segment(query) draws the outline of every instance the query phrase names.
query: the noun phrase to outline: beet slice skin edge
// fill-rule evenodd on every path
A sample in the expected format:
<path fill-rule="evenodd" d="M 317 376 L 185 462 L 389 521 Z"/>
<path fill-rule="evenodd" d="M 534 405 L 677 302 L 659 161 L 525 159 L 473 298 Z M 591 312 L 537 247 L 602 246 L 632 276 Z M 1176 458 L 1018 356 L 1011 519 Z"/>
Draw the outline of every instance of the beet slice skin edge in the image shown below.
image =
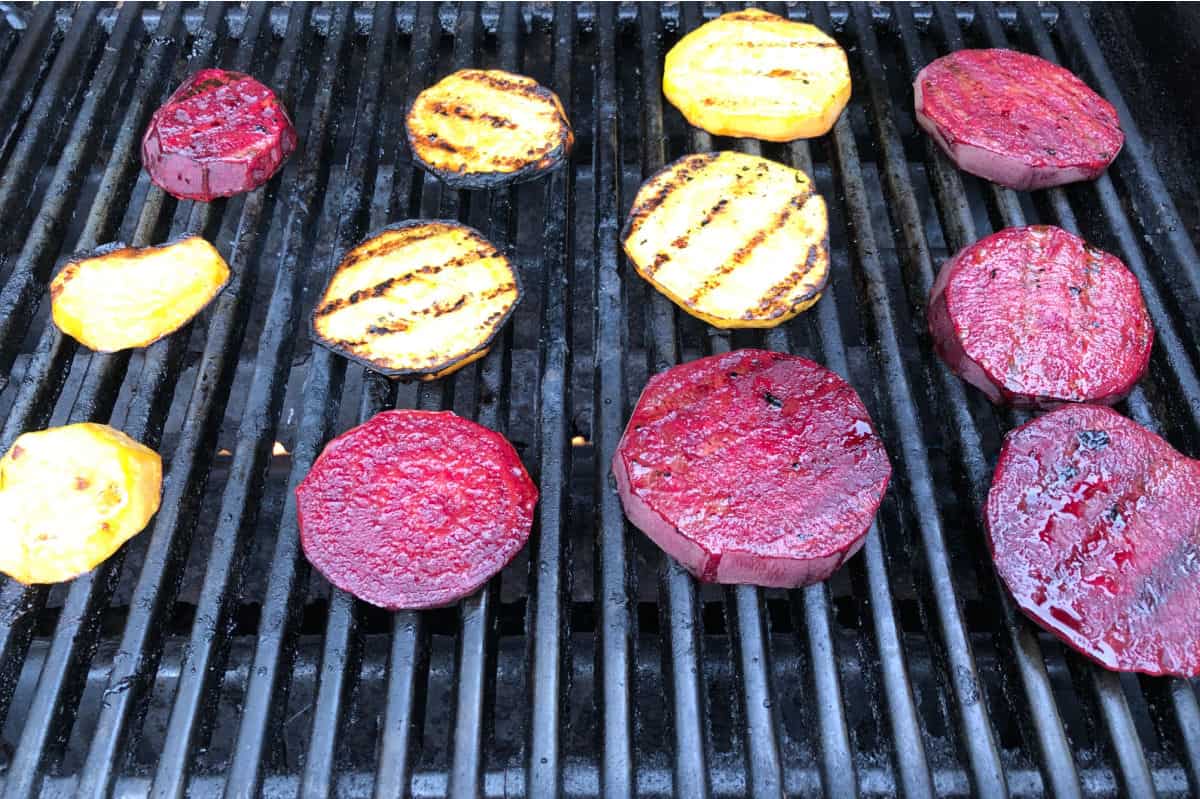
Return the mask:
<path fill-rule="evenodd" d="M 511 444 L 502 435 L 449 412 L 398 410 L 383 412 L 330 442 L 296 490 L 301 543 L 308 560 L 329 582 L 367 602 L 389 610 L 430 608 L 448 605 L 476 591 L 507 564 L 525 544 L 530 532 L 538 493 Z"/>
<path fill-rule="evenodd" d="M 1032 190 L 1097 178 L 1117 156 L 1125 141 L 1116 109 L 1067 69 L 1035 56 L 1007 49 L 963 49 L 934 60 L 918 73 L 913 86 L 917 122 L 962 170 L 1016 190 Z"/>
<path fill-rule="evenodd" d="M 936 351 L 955 373 L 987 394 L 992 401 L 1030 407 L 1052 407 L 1065 402 L 1115 403 L 1125 397 L 1148 368 L 1154 334 L 1138 280 L 1117 257 L 1092 247 L 1076 235 L 1051 225 L 1004 229 L 964 248 L 943 266 L 933 287 L 928 308 L 928 322 Z"/>
<path fill-rule="evenodd" d="M 638 528 L 701 580 L 792 588 L 824 580 L 860 549 L 890 479 L 891 466 L 865 407 L 852 387 L 832 371 L 801 357 L 761 350 L 745 349 L 692 361 L 652 376 L 640 398 L 614 455 L 613 470 L 625 513 Z"/>
<path fill-rule="evenodd" d="M 1098 664 L 1112 670 L 1193 677 L 1200 674 L 1200 462 L 1183 456 L 1157 435 L 1105 406 L 1069 405 L 1042 416 L 1007 434 L 986 504 L 986 525 L 995 566 L 1023 613 Z"/>
<path fill-rule="evenodd" d="M 268 182 L 297 144 L 297 135 L 288 114 L 272 90 L 251 76 L 221 69 L 203 69 L 188 78 L 153 115 L 142 141 L 142 161 L 153 183 L 176 198 L 206 201 L 250 191 Z"/>

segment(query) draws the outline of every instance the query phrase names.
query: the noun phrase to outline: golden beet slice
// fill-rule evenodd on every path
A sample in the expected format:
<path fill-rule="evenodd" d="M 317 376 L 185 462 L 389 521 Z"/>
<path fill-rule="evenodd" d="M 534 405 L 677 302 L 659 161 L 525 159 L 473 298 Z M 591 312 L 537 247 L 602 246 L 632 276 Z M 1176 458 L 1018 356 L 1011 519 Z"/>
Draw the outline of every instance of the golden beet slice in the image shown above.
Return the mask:
<path fill-rule="evenodd" d="M 102 424 L 81 423 L 21 435 L 0 461 L 0 570 L 21 583 L 52 583 L 70 580 L 102 563 L 129 539 L 143 530 L 159 506 L 163 476 L 160 455 L 118 430 Z"/>
<path fill-rule="evenodd" d="M 483 356 L 522 295 L 518 275 L 502 252 L 471 227 L 448 221 L 411 221 L 388 227 L 352 249 L 339 265 L 313 314 L 313 329 L 317 342 L 390 377 L 432 380 L 452 372 Z"/>
<path fill-rule="evenodd" d="M 406 125 L 411 150 L 422 167 L 453 187 L 481 189 L 536 178 L 566 161 L 574 142 L 573 132 L 559 97 L 530 78 L 499 70 L 465 69 L 454 73 L 419 94 L 407 116 Z"/>
<path fill-rule="evenodd" d="M 666 56 L 663 77 L 663 90 L 668 100 L 682 112 L 688 122 L 715 135 L 758 138 L 770 141 L 787 141 L 824 135 L 831 129 L 847 103 L 852 89 L 846 54 L 833 39 L 813 25 L 791 21 L 764 11 L 751 8 L 725 14 L 683 37 Z"/>
<path fill-rule="evenodd" d="M 207 241 L 198 237 L 188 237 L 176 242 L 155 247 L 133 248 L 116 244 L 67 262 L 51 282 L 52 314 L 55 324 L 65 333 L 92 350 L 110 352 L 149 345 L 181 328 L 204 308 L 219 292 L 229 278 L 230 269 L 218 251 Z"/>
<path fill-rule="evenodd" d="M 624 249 L 640 274 L 687 312 L 715 326 L 724 328 L 772 327 L 796 316 L 818 300 L 829 276 L 827 206 L 804 172 L 762 158 L 734 152 L 689 155 L 667 166 L 643 184 L 635 198 L 623 235 Z"/>

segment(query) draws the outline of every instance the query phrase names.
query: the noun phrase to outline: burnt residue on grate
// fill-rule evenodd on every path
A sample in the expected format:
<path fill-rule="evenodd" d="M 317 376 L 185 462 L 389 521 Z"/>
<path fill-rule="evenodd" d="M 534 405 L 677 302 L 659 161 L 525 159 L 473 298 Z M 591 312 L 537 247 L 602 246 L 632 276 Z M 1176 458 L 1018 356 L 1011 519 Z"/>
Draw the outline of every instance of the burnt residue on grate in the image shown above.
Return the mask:
<path fill-rule="evenodd" d="M 52 589 L 0 583 L 0 788 L 4 795 L 676 796 L 1188 795 L 1200 788 L 1200 710 L 1191 682 L 1110 675 L 1024 621 L 994 575 L 979 518 L 1001 436 L 1020 419 L 981 400 L 933 357 L 923 316 L 935 269 L 956 249 L 1007 224 L 1056 223 L 1119 255 L 1140 278 L 1157 336 L 1150 375 L 1119 409 L 1192 453 L 1200 451 L 1200 358 L 1188 309 L 1200 304 L 1200 263 L 1081 7 L 766 4 L 832 32 L 849 52 L 855 95 L 830 136 L 782 145 L 714 138 L 690 127 L 660 94 L 662 58 L 682 34 L 723 11 L 714 4 L 589 4 L 129 5 L 6 7 L 0 30 L 0 447 L 26 430 L 73 421 L 107 421 L 160 448 L 168 471 L 163 506 L 152 526 L 94 573 Z M 700 585 L 625 522 L 607 463 L 646 375 L 685 360 L 743 345 L 802 353 L 848 377 L 869 406 L 896 466 L 896 478 L 861 554 L 824 584 L 793 592 Z M 360 604 L 313 575 L 299 551 L 291 490 L 329 438 L 386 407 L 448 408 L 508 434 L 542 493 L 530 546 L 482 592 L 447 610 L 391 614 Z M 757 153 L 809 172 L 830 205 L 831 284 L 815 308 L 773 331 L 716 331 L 678 310 L 630 270 L 616 245 L 619 227 L 641 180 L 677 157 L 714 148 Z M 510 251 L 529 293 L 488 357 L 439 382 L 396 385 L 311 345 L 302 328 L 332 267 L 367 231 L 413 217 L 462 219 Z M 1020 196 L 958 172 L 914 125 L 910 78 L 934 57 L 961 47 L 1013 46 L 1065 64 L 1117 106 L 1127 133 L 1126 151 L 1098 182 Z M 543 180 L 497 191 L 453 191 L 416 168 L 403 135 L 403 111 L 425 85 L 464 66 L 519 70 L 559 93 L 578 138 L 568 166 Z M 236 272 L 229 289 L 189 327 L 143 351 L 103 356 L 85 351 L 49 324 L 45 284 L 63 256 L 115 239 L 151 245 L 187 232 L 212 239 Z M 301 144 L 271 183 L 254 193 L 211 204 L 178 202 L 150 185 L 136 151 L 150 113 L 186 74 L 208 65 L 244 70 L 273 86 L 292 110 Z"/>

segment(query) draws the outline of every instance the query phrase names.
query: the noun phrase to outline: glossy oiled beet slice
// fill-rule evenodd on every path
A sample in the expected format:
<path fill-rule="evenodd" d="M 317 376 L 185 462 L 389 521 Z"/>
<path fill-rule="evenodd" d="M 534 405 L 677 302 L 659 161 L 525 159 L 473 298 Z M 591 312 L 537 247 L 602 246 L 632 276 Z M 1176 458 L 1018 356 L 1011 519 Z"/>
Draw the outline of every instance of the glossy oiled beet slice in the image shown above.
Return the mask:
<path fill-rule="evenodd" d="M 287 113 L 272 90 L 246 74 L 218 69 L 204 69 L 187 79 L 153 115 L 142 142 L 143 163 L 153 183 L 177 198 L 207 201 L 249 191 L 266 183 L 296 146 L 297 135 Z"/>
<path fill-rule="evenodd" d="M 1005 440 L 987 502 L 986 519 L 995 566 L 1022 610 L 1039 624 L 1108 669 L 1156 674 L 1200 676 L 1200 463 L 1178 453 L 1160 437 L 1104 406 L 1074 405 L 1051 412 L 1011 432 Z"/>
<path fill-rule="evenodd" d="M 963 49 L 933 61 L 919 72 L 914 83 L 916 120 L 961 169 L 1016 190 L 1038 189 L 1098 177 L 1116 157 L 1125 141 L 1115 109 L 1068 70 L 1033 55 L 1005 49 Z"/>
<path fill-rule="evenodd" d="M 957 374 L 985 392 L 993 402 L 1050 408 L 1064 402 L 1113 403 L 1126 396 L 1147 369 L 1154 333 L 1136 278 L 1117 257 L 1089 246 L 1081 238 L 1053 226 L 1036 226 L 1004 229 L 965 248 L 943 266 L 934 285 L 927 316 L 937 352 Z"/>
<path fill-rule="evenodd" d="M 511 560 L 527 541 L 538 494 L 514 449 L 504 437 L 450 412 L 386 411 L 330 442 L 296 491 L 302 547 L 312 565 L 336 586 L 372 604 L 389 609 L 411 609 L 444 606 L 474 592 Z"/>
<path fill-rule="evenodd" d="M 652 377 L 641 396 L 615 454 L 613 468 L 625 512 L 634 524 L 702 580 L 793 588 L 825 579 L 860 548 L 890 478 L 890 463 L 858 394 L 835 373 L 801 357 L 749 349 L 692 361 Z"/>

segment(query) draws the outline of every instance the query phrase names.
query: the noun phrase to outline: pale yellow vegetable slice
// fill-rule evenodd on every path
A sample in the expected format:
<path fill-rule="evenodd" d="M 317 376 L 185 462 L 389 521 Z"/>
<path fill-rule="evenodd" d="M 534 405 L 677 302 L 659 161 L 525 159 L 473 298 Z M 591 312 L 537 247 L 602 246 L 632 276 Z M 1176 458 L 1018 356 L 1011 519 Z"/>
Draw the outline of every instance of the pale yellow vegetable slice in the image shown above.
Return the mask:
<path fill-rule="evenodd" d="M 114 246 L 66 263 L 52 281 L 50 287 L 53 320 L 59 329 L 93 351 L 110 352 L 147 346 L 181 328 L 204 308 L 219 292 L 230 277 L 229 267 L 214 246 L 200 237 L 189 237 L 178 241 L 154 247 L 138 248 Z"/>
<path fill-rule="evenodd" d="M 500 70 L 465 69 L 455 72 L 419 94 L 405 120 L 411 150 L 423 167 L 449 184 L 460 188 L 488 188 L 506 183 L 533 179 L 567 160 L 575 138 L 558 96 L 528 77 Z"/>
<path fill-rule="evenodd" d="M 774 142 L 822 136 L 830 130 L 850 98 L 851 82 L 846 54 L 833 39 L 813 25 L 791 21 L 752 7 L 723 15 L 684 36 L 666 55 L 662 88 L 668 100 L 678 108 L 690 123 L 715 135 L 757 138 Z"/>
<path fill-rule="evenodd" d="M 162 470 L 160 455 L 120 431 L 102 424 L 83 423 L 23 434 L 0 460 L 0 571 L 23 583 L 54 583 L 69 580 L 96 567 L 114 553 L 124 542 L 143 530 L 160 505 Z"/>
<path fill-rule="evenodd" d="M 504 254 L 474 229 L 451 221 L 412 221 L 388 227 L 352 249 L 340 263 L 315 310 L 312 323 L 317 342 L 390 377 L 431 380 L 450 373 L 483 356 L 521 296 L 519 277 Z"/>
<path fill-rule="evenodd" d="M 827 212 L 825 204 L 804 172 L 762 158 L 735 152 L 687 155 L 650 178 L 638 191 L 622 237 L 624 248 L 639 274 L 687 312 L 715 326 L 725 328 L 773 327 L 795 316 L 817 302 L 827 281 L 829 265 Z"/>

